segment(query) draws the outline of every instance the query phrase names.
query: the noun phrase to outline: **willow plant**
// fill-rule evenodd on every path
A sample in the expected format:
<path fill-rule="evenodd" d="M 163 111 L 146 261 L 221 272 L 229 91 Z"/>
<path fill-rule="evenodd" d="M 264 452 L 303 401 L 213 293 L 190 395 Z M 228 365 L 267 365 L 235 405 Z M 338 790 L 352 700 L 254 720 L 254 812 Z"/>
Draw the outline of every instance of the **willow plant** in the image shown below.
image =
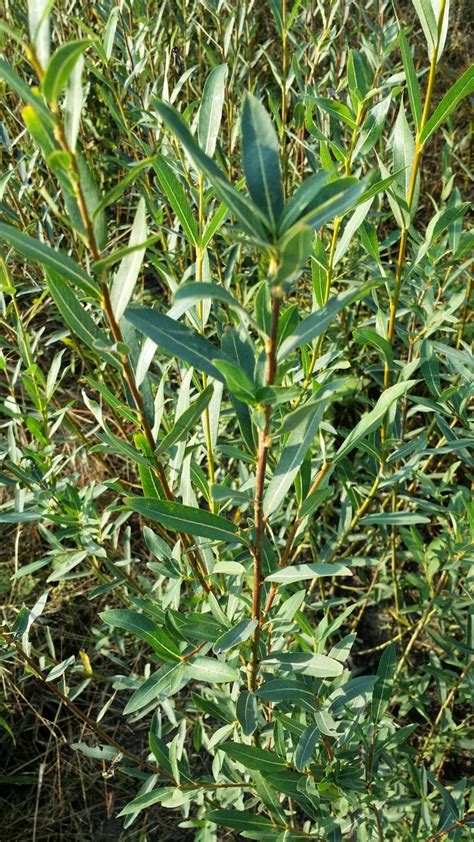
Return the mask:
<path fill-rule="evenodd" d="M 123 710 L 130 724 L 149 717 L 149 755 L 137 756 L 83 710 L 65 677 L 78 667 L 75 657 L 55 664 L 36 661 L 28 635 L 46 600 L 20 612 L 1 632 L 7 649 L 100 739 L 101 747 L 74 746 L 142 783 L 122 812 L 128 829 L 143 810 L 157 804 L 176 812 L 178 826 L 193 829 L 199 842 L 218 838 L 218 827 L 234 829 L 245 839 L 411 839 L 402 804 L 420 832 L 431 832 L 424 767 L 402 753 L 417 723 L 396 724 L 392 691 L 451 574 L 445 570 L 429 587 L 419 621 L 410 630 L 399 585 L 400 534 L 416 559 L 421 552 L 419 529 L 450 516 L 441 503 L 415 496 L 435 452 L 409 428 L 410 410 L 440 412 L 438 453 L 455 451 L 472 468 L 465 437 L 454 428 L 468 423 L 462 322 L 456 348 L 429 343 L 441 317 L 428 312 L 423 330 L 414 330 L 427 291 L 419 296 L 406 349 L 396 355 L 396 331 L 406 284 L 428 256 L 436 262 L 439 237 L 450 238 L 454 256 L 461 260 L 469 246 L 457 227 L 468 206 L 458 200 L 432 217 L 423 241 L 414 227 L 423 151 L 431 137 L 474 86 L 471 67 L 432 109 L 434 86 L 449 23 L 446 2 L 415 3 L 429 50 L 428 79 L 424 99 L 405 30 L 394 28 L 388 45 L 380 36 L 376 52 L 349 50 L 342 99 L 323 95 L 314 85 L 314 66 L 333 41 L 334 8 L 326 15 L 309 80 L 289 58 L 298 3 L 290 12 L 284 2 L 270 3 L 281 45 L 280 103 L 273 97 L 269 114 L 261 90 L 244 95 L 239 116 L 241 164 L 227 164 L 220 139 L 224 114 L 233 115 L 225 94 L 236 67 L 217 61 L 203 84 L 199 105 L 180 110 L 171 104 L 168 87 L 140 102 L 135 160 L 124 177 L 109 190 L 99 189 L 81 133 L 84 57 L 92 50 L 106 66 L 118 18 L 111 12 L 105 45 L 91 37 L 65 42 L 50 54 L 48 8 L 30 16 L 30 38 L 24 52 L 37 78 L 32 87 L 3 59 L 0 75 L 23 104 L 22 122 L 42 154 L 57 195 L 44 192 L 48 223 L 38 219 L 39 237 L 12 212 L 0 224 L 0 237 L 10 250 L 2 264 L 2 289 L 13 311 L 34 409 L 27 426 L 36 443 L 25 451 L 36 467 L 31 475 L 11 444 L 5 477 L 23 491 L 3 517 L 8 523 L 38 521 L 51 550 L 28 574 L 54 561 L 49 581 L 67 580 L 81 564 L 97 579 L 91 596 L 111 599 L 99 618 L 119 646 L 125 671 L 129 633 L 148 647 L 152 673 L 115 676 L 114 690 L 133 690 Z M 67 424 L 78 441 L 82 433 L 65 409 L 51 426 L 61 355 L 47 384 L 36 366 L 18 297 L 14 252 L 41 269 L 41 296 L 53 302 L 85 371 L 83 402 L 95 424 L 92 455 L 122 467 L 82 498 L 68 478 L 64 485 L 52 456 L 55 424 Z M 390 532 L 396 636 L 382 645 L 374 674 L 352 674 L 351 649 L 386 554 L 375 560 L 371 536 L 379 527 Z M 439 784 L 442 802 L 436 836 L 458 839 L 465 824 L 463 796 L 454 798 Z M 123 246 L 123 230 L 113 232 L 111 211 L 135 183 L 141 185 Z M 166 281 L 173 298 L 147 295 L 139 285 L 147 255 L 158 279 Z M 435 354 L 444 354 L 463 383 L 442 390 Z M 357 234 L 369 269 L 341 270 Z M 378 240 L 375 221 L 386 198 L 394 218 L 386 240 Z M 445 698 L 421 749 L 423 760 L 456 693 Z M 399 47 L 403 68 L 393 81 L 383 79 L 383 60 Z M 132 562 L 131 529 L 138 529 L 149 563 Z M 412 782 L 402 784 L 390 759 L 394 750 L 403 757 Z M 173 67 L 183 91 L 190 80 L 178 49 Z M 367 371 L 353 363 L 357 347 L 377 358 Z M 398 109 L 390 136 L 391 162 L 383 153 L 387 117 Z M 87 683 L 98 677 L 84 651 L 79 666 Z M 463 553 L 461 534 L 446 541 L 451 558 Z M 465 297 L 457 295 L 443 316 L 452 322 Z M 122 533 L 127 536 L 125 558 L 113 557 Z M 336 494 L 342 499 L 339 516 L 330 520 Z M 357 480 L 358 460 L 364 461 L 364 481 Z M 228 126 L 228 147 L 233 144 L 234 124 Z M 179 260 L 179 280 L 169 269 Z M 223 50 L 230 51 L 231 26 Z M 460 684 L 470 668 L 462 664 Z"/>

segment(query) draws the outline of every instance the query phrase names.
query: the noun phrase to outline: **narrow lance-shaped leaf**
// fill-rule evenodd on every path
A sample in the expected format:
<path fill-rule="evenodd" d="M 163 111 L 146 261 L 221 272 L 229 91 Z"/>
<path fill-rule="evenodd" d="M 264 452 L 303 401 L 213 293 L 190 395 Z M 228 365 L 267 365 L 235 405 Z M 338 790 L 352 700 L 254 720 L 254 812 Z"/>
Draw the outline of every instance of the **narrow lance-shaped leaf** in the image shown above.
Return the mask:
<path fill-rule="evenodd" d="M 449 18 L 449 0 L 442 2 L 442 0 L 412 0 L 414 6 L 419 18 L 426 39 L 430 60 L 437 47 L 436 56 L 438 62 L 443 52 L 447 34 Z M 440 16 L 441 8 L 443 11 L 443 19 L 440 26 Z"/>
<path fill-rule="evenodd" d="M 243 689 L 239 695 L 236 705 L 236 715 L 245 736 L 250 736 L 256 729 L 258 722 L 258 713 L 256 697 L 253 692 Z"/>
<path fill-rule="evenodd" d="M 0 79 L 5 80 L 10 87 L 21 99 L 41 112 L 41 116 L 48 122 L 51 127 L 54 125 L 54 118 L 40 96 L 31 89 L 8 63 L 0 58 Z"/>
<path fill-rule="evenodd" d="M 221 360 L 215 359 L 214 363 L 224 377 L 229 392 L 238 400 L 246 404 L 252 405 L 256 405 L 257 401 L 257 391 L 256 386 L 247 376 L 243 370 L 233 363 L 227 360 Z"/>
<path fill-rule="evenodd" d="M 304 730 L 298 742 L 295 753 L 295 766 L 299 771 L 303 771 L 308 763 L 312 758 L 319 734 L 318 726 L 314 724 L 310 724 Z"/>
<path fill-rule="evenodd" d="M 48 288 L 54 301 L 70 330 L 90 348 L 98 353 L 103 360 L 116 368 L 120 368 L 120 364 L 107 349 L 110 345 L 108 338 L 100 329 L 59 274 L 47 268 L 46 273 Z"/>
<path fill-rule="evenodd" d="M 313 247 L 314 233 L 311 227 L 300 223 L 298 223 L 288 230 L 285 235 L 280 241 L 278 245 L 278 270 L 273 283 L 284 283 L 286 286 L 300 275 L 306 262 L 310 255 Z"/>
<path fill-rule="evenodd" d="M 262 660 L 261 664 L 284 669 L 293 673 L 299 673 L 321 678 L 330 677 L 334 677 L 342 673 L 343 668 L 341 663 L 324 655 L 313 655 L 297 651 L 295 652 L 271 652 L 267 657 Z"/>
<path fill-rule="evenodd" d="M 136 712 L 149 704 L 160 696 L 168 698 L 172 696 L 177 692 L 187 683 L 188 677 L 185 675 L 184 664 L 180 663 L 168 663 L 150 676 L 133 694 L 129 700 L 124 710 L 124 714 L 128 715 Z"/>
<path fill-rule="evenodd" d="M 219 637 L 212 648 L 216 654 L 222 653 L 246 641 L 253 633 L 257 625 L 257 621 L 255 620 L 245 619 Z"/>
<path fill-rule="evenodd" d="M 376 723 L 381 719 L 389 703 L 396 666 L 396 649 L 395 644 L 391 643 L 382 654 L 377 671 L 377 679 L 374 688 L 372 700 L 371 717 L 373 722 Z"/>
<path fill-rule="evenodd" d="M 333 266 L 336 266 L 337 264 L 347 252 L 351 241 L 354 235 L 368 214 L 374 199 L 373 197 L 358 206 L 350 218 L 339 241 L 334 255 Z"/>
<path fill-rule="evenodd" d="M 39 62 L 42 67 L 46 67 L 48 61 L 50 50 L 50 19 L 49 12 L 52 5 L 51 0 L 28 0 L 28 20 L 30 40 L 35 49 L 36 55 Z"/>
<path fill-rule="evenodd" d="M 276 510 L 282 502 L 291 486 L 311 444 L 314 439 L 328 402 L 324 401 L 315 406 L 303 419 L 301 423 L 292 431 L 284 445 L 281 457 L 270 482 L 263 501 L 264 512 L 267 517 Z"/>
<path fill-rule="evenodd" d="M 330 220 L 343 215 L 354 206 L 367 188 L 366 180 L 358 180 L 354 177 L 344 177 L 333 181 L 323 187 L 318 196 L 314 207 L 310 207 L 301 217 L 299 221 L 317 230 Z"/>
<path fill-rule="evenodd" d="M 239 541 L 238 528 L 234 523 L 223 517 L 202 509 L 185 505 L 180 503 L 152 498 L 136 497 L 127 498 L 126 503 L 129 508 L 173 531 L 181 532 L 217 541 L 232 542 Z"/>
<path fill-rule="evenodd" d="M 404 103 L 402 100 L 393 133 L 393 166 L 394 170 L 402 170 L 396 180 L 397 186 L 403 200 L 408 201 L 409 195 L 412 169 L 415 152 L 415 143 L 406 118 Z"/>
<path fill-rule="evenodd" d="M 227 206 L 236 218 L 243 230 L 253 237 L 257 237 L 266 242 L 267 238 L 265 227 L 266 219 L 257 207 L 230 184 L 224 175 L 211 158 L 202 151 L 190 132 L 188 127 L 179 113 L 166 103 L 154 99 L 153 106 L 168 127 L 180 141 L 198 170 L 204 173 L 211 183 L 217 195 Z"/>
<path fill-rule="evenodd" d="M 229 683 L 238 680 L 239 676 L 238 670 L 228 664 L 217 659 L 204 656 L 199 656 L 185 663 L 185 671 L 187 676 L 196 680 L 211 683 Z"/>
<path fill-rule="evenodd" d="M 301 321 L 291 335 L 281 344 L 278 354 L 278 361 L 282 361 L 294 350 L 302 345 L 313 341 L 325 332 L 331 322 L 342 308 L 363 297 L 368 293 L 374 284 L 352 288 L 332 298 L 322 307 Z"/>
<path fill-rule="evenodd" d="M 208 340 L 201 336 L 196 332 L 163 314 L 158 311 L 142 307 L 129 307 L 126 312 L 126 318 L 138 329 L 169 354 L 176 357 L 219 381 L 224 382 L 223 376 L 212 363 L 212 359 L 218 357 L 218 349 Z"/>
<path fill-rule="evenodd" d="M 213 69 L 207 78 L 205 84 L 199 113 L 198 128 L 198 139 L 201 147 L 205 154 L 212 158 L 215 151 L 216 143 L 222 117 L 225 89 L 225 81 L 227 76 L 228 68 L 226 64 L 222 64 Z"/>
<path fill-rule="evenodd" d="M 193 245 L 197 245 L 199 239 L 197 225 L 188 202 L 183 188 L 178 178 L 172 169 L 167 163 L 163 156 L 157 155 L 153 161 L 153 166 L 164 194 L 174 211 L 187 237 Z"/>
<path fill-rule="evenodd" d="M 301 216 L 310 209 L 314 208 L 321 190 L 326 183 L 329 177 L 328 172 L 320 172 L 304 180 L 283 208 L 278 227 L 280 233 L 284 232 L 300 219 Z"/>
<path fill-rule="evenodd" d="M 27 258 L 50 268 L 60 275 L 73 283 L 85 292 L 99 298 L 99 290 L 90 276 L 70 257 L 59 249 L 55 249 L 21 232 L 9 225 L 0 223 L 0 239 L 4 240 L 17 251 Z"/>
<path fill-rule="evenodd" d="M 55 52 L 49 61 L 42 83 L 42 88 L 44 95 L 48 102 L 55 106 L 60 96 L 67 85 L 68 81 L 76 63 L 84 51 L 90 43 L 90 40 L 79 40 L 69 42 L 59 47 Z"/>
<path fill-rule="evenodd" d="M 214 283 L 206 282 L 191 282 L 180 285 L 174 296 L 172 309 L 169 311 L 168 316 L 174 318 L 178 318 L 192 306 L 201 300 L 211 299 L 220 301 L 228 306 L 232 309 L 242 314 L 252 327 L 262 335 L 266 337 L 265 333 L 255 321 L 243 305 L 224 287 Z"/>
<path fill-rule="evenodd" d="M 352 576 L 351 569 L 340 563 L 317 563 L 311 563 L 286 566 L 267 576 L 265 581 L 286 585 L 303 580 L 326 576 Z"/>
<path fill-rule="evenodd" d="M 206 813 L 204 817 L 206 820 L 225 827 L 247 832 L 256 832 L 260 833 L 271 832 L 273 837 L 277 828 L 273 822 L 261 815 L 255 814 L 248 811 L 242 810 L 222 809 L 224 810 L 216 810 Z M 285 830 L 283 825 L 281 829 Z"/>
<path fill-rule="evenodd" d="M 164 629 L 159 628 L 154 622 L 144 615 L 136 611 L 129 609 L 111 609 L 105 611 L 100 614 L 101 619 L 109 625 L 123 629 L 134 634 L 146 642 L 153 648 L 157 655 L 165 660 L 170 661 L 177 662 L 181 661 L 181 656 L 177 646 Z"/>
<path fill-rule="evenodd" d="M 123 258 L 113 281 L 110 296 L 115 318 L 119 321 L 122 317 L 133 293 L 134 288 L 139 275 L 145 252 L 145 248 L 141 248 L 130 253 Z M 147 235 L 146 212 L 145 200 L 141 198 L 138 205 L 129 240 L 129 246 L 134 246 L 146 240 Z"/>
<path fill-rule="evenodd" d="M 446 94 L 438 105 L 430 118 L 427 122 L 420 136 L 420 143 L 424 144 L 435 130 L 447 119 L 457 106 L 462 99 L 470 94 L 474 91 L 474 64 L 472 64 L 462 75 Z"/>
<path fill-rule="evenodd" d="M 407 89 L 413 117 L 415 122 L 415 126 L 418 131 L 421 124 L 422 112 L 422 105 L 418 80 L 409 44 L 402 29 L 399 35 L 400 47 L 405 73 Z"/>
<path fill-rule="evenodd" d="M 226 742 L 219 746 L 219 749 L 223 751 L 232 759 L 237 762 L 242 764 L 246 768 L 264 772 L 271 772 L 286 768 L 286 761 L 277 755 L 274 751 L 270 751 L 251 746 L 241 744 Z"/>
<path fill-rule="evenodd" d="M 374 146 L 381 134 L 391 101 L 391 95 L 388 95 L 371 109 L 363 126 L 351 160 L 355 161 L 359 154 L 367 155 Z"/>
<path fill-rule="evenodd" d="M 403 381 L 390 387 L 383 392 L 373 409 L 362 417 L 354 429 L 349 434 L 346 439 L 337 452 L 333 461 L 338 461 L 344 456 L 348 454 L 360 441 L 376 429 L 381 423 L 385 415 L 391 406 L 417 382 L 416 380 Z"/>
<path fill-rule="evenodd" d="M 269 115 L 260 101 L 250 93 L 244 100 L 241 121 L 241 139 L 243 164 L 248 190 L 253 200 L 269 221 L 271 228 L 276 231 L 277 223 L 282 211 L 284 201 L 280 167 L 278 138 L 273 124 Z"/>
<path fill-rule="evenodd" d="M 161 441 L 156 449 L 157 455 L 165 452 L 176 443 L 186 437 L 208 405 L 212 397 L 214 389 L 211 383 L 200 394 L 197 398 L 175 421 L 172 429 Z"/>
<path fill-rule="evenodd" d="M 84 99 L 82 80 L 82 75 L 84 63 L 83 55 L 80 55 L 77 60 L 71 73 L 68 82 L 65 106 L 65 132 L 69 148 L 74 152 L 76 148 Z M 99 213 L 101 209 L 97 205 L 94 214 Z"/>

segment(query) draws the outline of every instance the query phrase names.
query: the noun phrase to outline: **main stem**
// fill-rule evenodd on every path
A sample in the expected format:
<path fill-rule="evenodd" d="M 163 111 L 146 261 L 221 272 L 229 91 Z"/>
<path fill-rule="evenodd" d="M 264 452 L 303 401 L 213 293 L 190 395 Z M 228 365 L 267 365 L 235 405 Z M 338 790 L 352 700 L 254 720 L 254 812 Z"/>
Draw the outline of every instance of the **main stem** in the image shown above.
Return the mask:
<path fill-rule="evenodd" d="M 262 572 L 263 546 L 265 527 L 265 518 L 263 508 L 263 504 L 267 459 L 271 444 L 270 430 L 271 426 L 271 404 L 264 404 L 264 427 L 259 429 L 257 459 L 256 483 L 254 503 L 255 543 L 252 551 L 254 560 L 253 573 L 252 618 L 257 621 L 252 643 L 252 654 L 249 677 L 249 690 L 254 691 L 256 687 L 259 659 L 259 646 L 262 622 L 261 611 L 261 596 L 263 580 Z M 265 383 L 268 387 L 274 384 L 277 371 L 277 361 L 276 356 L 278 328 L 280 308 L 280 290 L 276 289 L 272 291 L 272 325 L 271 334 L 266 344 L 266 360 Z"/>

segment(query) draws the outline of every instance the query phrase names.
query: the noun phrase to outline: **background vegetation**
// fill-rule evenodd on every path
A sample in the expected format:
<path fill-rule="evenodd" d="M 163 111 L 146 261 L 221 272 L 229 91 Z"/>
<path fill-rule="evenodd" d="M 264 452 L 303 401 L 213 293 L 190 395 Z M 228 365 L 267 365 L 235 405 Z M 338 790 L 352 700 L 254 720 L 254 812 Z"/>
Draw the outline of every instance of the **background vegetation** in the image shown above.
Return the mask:
<path fill-rule="evenodd" d="M 1 840 L 225 840 L 238 839 L 460 840 L 472 838 L 472 657 L 474 642 L 472 579 L 474 517 L 469 417 L 473 370 L 470 313 L 473 238 L 468 226 L 472 163 L 470 35 L 473 11 L 467 2 L 311 0 L 56 3 L 3 1 L 0 46 L 1 137 L 0 206 L 1 421 L 0 552 L 2 706 L 0 714 Z"/>

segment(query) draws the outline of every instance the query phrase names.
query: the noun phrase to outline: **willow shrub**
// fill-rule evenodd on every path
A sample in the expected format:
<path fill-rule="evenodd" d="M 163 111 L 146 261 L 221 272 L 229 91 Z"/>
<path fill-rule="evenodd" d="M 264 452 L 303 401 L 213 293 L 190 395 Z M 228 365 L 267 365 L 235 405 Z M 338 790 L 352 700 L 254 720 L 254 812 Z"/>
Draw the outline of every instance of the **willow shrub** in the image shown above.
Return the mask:
<path fill-rule="evenodd" d="M 467 318 L 466 280 L 472 239 L 461 224 L 467 210 L 451 170 L 450 116 L 473 87 L 472 67 L 432 106 L 448 28 L 448 7 L 442 2 L 414 3 L 429 55 L 413 57 L 409 32 L 392 20 L 361 39 L 361 49 L 340 46 L 349 26 L 321 7 L 322 35 L 316 46 L 330 67 L 320 86 L 300 41 L 310 10 L 270 3 L 278 45 L 268 97 L 260 80 L 255 93 L 240 94 L 236 78 L 244 65 L 226 27 L 227 62 L 215 61 L 195 101 L 184 97 L 193 77 L 174 48 L 176 87 L 132 89 L 148 59 L 113 10 L 102 41 L 94 34 L 51 47 L 48 4 L 30 2 L 30 36 L 20 70 L 0 61 L 6 100 L 27 133 L 16 140 L 37 176 L 36 205 L 26 207 L 28 175 L 14 168 L 3 175 L 2 291 L 9 332 L 5 346 L 7 455 L 2 479 L 13 496 L 3 508 L 2 522 L 37 522 L 47 555 L 14 572 L 52 583 L 97 577 L 89 595 L 102 606 L 88 651 L 58 663 L 51 652 L 35 657 L 28 635 L 40 636 L 47 593 L 3 628 L 6 657 L 13 657 L 95 733 L 96 746 L 85 742 L 73 746 L 125 775 L 130 801 L 122 811 L 127 829 L 143 810 L 157 804 L 174 812 L 177 827 L 194 828 L 197 841 L 217 839 L 223 826 L 251 840 L 464 838 L 467 780 L 446 788 L 435 775 L 444 751 L 467 745 L 466 727 L 449 713 L 456 693 L 464 694 L 472 643 L 465 581 L 472 507 L 466 478 L 471 468 L 467 415 L 472 361 L 465 340 Z M 149 755 L 138 756 L 107 734 L 108 710 L 116 692 L 129 693 L 123 712 L 131 728 L 144 717 L 149 723 Z M 93 659 L 98 650 L 108 652 L 118 674 L 109 678 L 109 703 L 87 718 L 80 699 L 94 679 Z M 419 194 L 425 148 L 444 130 L 446 150 L 440 201 Z M 141 67 L 116 78 L 135 99 L 131 124 L 110 79 L 113 44 L 127 38 Z M 370 660 L 350 652 L 373 607 L 388 632 Z M 81 481 L 58 444 L 64 434 L 90 464 L 98 457 L 107 470 L 100 481 Z M 104 150 L 93 86 L 97 86 L 114 127 Z M 421 667 L 410 660 L 428 626 L 434 655 Z M 34 311 L 46 302 L 56 329 L 34 327 Z M 147 667 L 131 666 L 135 638 L 143 643 Z M 112 155 L 120 157 L 121 178 L 109 177 Z M 159 295 L 143 282 L 145 268 L 159 283 Z M 88 413 L 86 442 L 77 412 Z M 240 163 L 232 152 L 240 125 Z M 233 22 L 243 38 L 244 17 Z M 4 38 L 19 39 L 4 26 Z"/>

